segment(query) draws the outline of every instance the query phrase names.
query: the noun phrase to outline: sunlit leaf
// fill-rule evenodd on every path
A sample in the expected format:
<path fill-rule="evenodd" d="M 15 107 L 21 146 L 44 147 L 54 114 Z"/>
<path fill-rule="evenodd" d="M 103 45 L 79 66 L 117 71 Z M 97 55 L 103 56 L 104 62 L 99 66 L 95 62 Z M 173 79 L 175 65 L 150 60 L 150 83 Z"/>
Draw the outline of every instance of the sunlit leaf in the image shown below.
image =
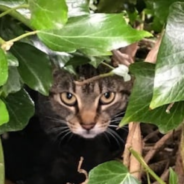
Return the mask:
<path fill-rule="evenodd" d="M 184 46 L 183 42 L 184 38 L 184 34 L 183 33 L 184 29 L 183 24 L 184 26 L 184 3 L 177 2 L 173 4 L 171 8 L 165 33 L 159 50 L 157 62 L 156 67 L 155 79 L 154 84 L 154 92 L 152 101 L 150 105 L 151 108 L 155 108 L 162 105 L 170 103 L 184 100 L 184 87 L 183 89 L 184 83 Z"/>
<path fill-rule="evenodd" d="M 47 30 L 49 31 L 44 30 L 38 31 L 38 35 L 41 40 L 50 48 L 56 51 L 60 51 L 73 52 L 79 49 L 93 49 L 100 50 L 102 55 L 107 52 L 111 50 L 126 46 L 143 38 L 147 36 L 151 36 L 151 34 L 147 32 L 143 31 L 139 31 L 134 29 L 127 25 L 121 14 L 92 14 L 88 16 L 82 16 L 78 17 L 70 18 L 67 24 L 62 29 L 52 30 Z"/>
<path fill-rule="evenodd" d="M 136 78 L 134 84 L 133 90 L 132 90 L 128 105 L 126 112 L 126 113 L 120 124 L 120 126 L 122 126 L 127 123 L 132 121 L 137 122 L 153 123 L 153 124 L 157 125 L 162 132 L 166 132 L 175 128 L 179 126 L 180 124 L 184 119 L 184 101 L 173 104 L 175 105 L 170 109 L 170 113 L 165 112 L 167 111 L 168 105 L 165 105 L 161 107 L 151 110 L 149 107 L 150 102 L 152 98 L 152 93 L 154 78 L 155 65 L 148 63 L 142 62 L 138 62 L 140 63 L 135 63 L 131 65 L 130 66 L 130 70 Z"/>
<path fill-rule="evenodd" d="M 29 0 L 30 7 L 31 13 L 31 24 L 37 29 L 55 29 L 62 28 L 62 27 L 65 23 L 67 20 L 67 7 L 65 1 L 66 0 L 52 0 L 52 2 L 51 2 L 47 0 Z"/>
<path fill-rule="evenodd" d="M 71 17 L 82 15 L 89 14 L 89 8 L 88 3 L 89 5 L 89 0 L 66 0 L 66 1 L 68 8 L 68 16 Z"/>
<path fill-rule="evenodd" d="M 88 184 L 140 184 L 140 182 L 133 177 L 128 171 L 128 169 L 124 166 L 123 166 L 121 162 L 115 161 L 111 161 L 103 164 L 101 164 L 90 171 L 89 176 L 89 180 Z"/>

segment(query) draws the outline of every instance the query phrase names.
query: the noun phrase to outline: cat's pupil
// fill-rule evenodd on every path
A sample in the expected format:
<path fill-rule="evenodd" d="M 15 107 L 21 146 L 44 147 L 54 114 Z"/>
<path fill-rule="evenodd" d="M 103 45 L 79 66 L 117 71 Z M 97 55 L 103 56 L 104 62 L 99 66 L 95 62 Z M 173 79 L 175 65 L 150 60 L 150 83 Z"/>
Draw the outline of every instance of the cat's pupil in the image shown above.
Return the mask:
<path fill-rule="evenodd" d="M 110 98 L 111 94 L 110 92 L 106 92 L 104 95 L 106 99 Z"/>
<path fill-rule="evenodd" d="M 70 93 L 66 93 L 67 100 L 68 98 L 69 100 L 74 96 Z"/>

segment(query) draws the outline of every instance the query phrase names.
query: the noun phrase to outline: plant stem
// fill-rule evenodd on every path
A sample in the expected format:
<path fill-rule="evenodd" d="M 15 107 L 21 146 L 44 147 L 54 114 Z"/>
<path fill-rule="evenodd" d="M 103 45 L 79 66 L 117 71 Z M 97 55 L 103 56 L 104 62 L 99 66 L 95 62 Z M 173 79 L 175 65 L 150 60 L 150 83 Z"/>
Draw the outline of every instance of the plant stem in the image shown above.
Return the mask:
<path fill-rule="evenodd" d="M 9 11 L 8 12 L 9 16 L 10 15 L 24 24 L 31 29 L 33 29 L 33 28 L 30 24 L 30 23 L 29 19 L 26 18 L 18 12 L 17 11 L 12 11 L 12 9 L 14 10 L 14 8 L 9 8 L 9 7 L 1 5 L 0 6 L 0 11 L 5 12 Z M 24 7 L 25 9 L 26 5 L 26 4 L 22 5 L 21 5 L 17 8 L 16 6 L 15 9 L 22 8 Z"/>
<path fill-rule="evenodd" d="M 146 171 L 160 184 L 166 184 L 163 180 L 156 175 L 153 170 L 149 168 L 149 167 L 144 160 L 141 155 L 140 155 L 135 151 L 131 148 L 129 149 L 131 153 L 141 164 Z"/>
<path fill-rule="evenodd" d="M 74 81 L 75 84 L 81 86 L 87 84 L 91 82 L 95 82 L 94 81 L 99 79 L 102 78 L 111 76 L 115 75 L 111 72 L 109 72 L 107 73 L 101 74 L 93 77 L 85 80 L 83 81 Z"/>
<path fill-rule="evenodd" d="M 108 67 L 113 70 L 115 68 L 105 62 L 100 63 Z"/>
<path fill-rule="evenodd" d="M 15 10 L 23 8 L 27 8 L 30 6 L 27 4 L 23 4 L 18 6 L 17 6 L 13 8 L 11 8 L 7 10 L 0 14 L 0 18 L 6 15 Z"/>
<path fill-rule="evenodd" d="M 29 32 L 21 35 L 15 38 L 8 41 L 4 41 L 1 37 L 0 40 L 0 42 L 1 48 L 5 51 L 9 50 L 13 44 L 13 43 L 22 39 L 28 36 L 34 35 L 38 32 L 36 31 L 31 31 L 33 32 Z"/>
<path fill-rule="evenodd" d="M 31 31 L 33 32 L 28 32 L 17 37 L 8 41 L 9 42 L 15 42 L 20 40 L 28 36 L 29 36 L 37 34 L 37 31 Z"/>

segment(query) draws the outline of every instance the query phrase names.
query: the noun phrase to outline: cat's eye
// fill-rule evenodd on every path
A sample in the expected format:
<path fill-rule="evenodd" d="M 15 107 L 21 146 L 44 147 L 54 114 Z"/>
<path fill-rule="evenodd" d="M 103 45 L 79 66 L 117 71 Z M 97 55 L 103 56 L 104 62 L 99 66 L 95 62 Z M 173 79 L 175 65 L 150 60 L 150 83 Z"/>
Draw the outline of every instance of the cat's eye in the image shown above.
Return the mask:
<path fill-rule="evenodd" d="M 113 92 L 107 92 L 103 94 L 100 99 L 100 103 L 103 104 L 107 104 L 111 103 L 114 99 L 115 97 L 115 93 Z"/>
<path fill-rule="evenodd" d="M 67 92 L 64 92 L 60 94 L 61 101 L 67 105 L 71 106 L 76 104 L 77 100 L 75 96 L 71 93 Z"/>

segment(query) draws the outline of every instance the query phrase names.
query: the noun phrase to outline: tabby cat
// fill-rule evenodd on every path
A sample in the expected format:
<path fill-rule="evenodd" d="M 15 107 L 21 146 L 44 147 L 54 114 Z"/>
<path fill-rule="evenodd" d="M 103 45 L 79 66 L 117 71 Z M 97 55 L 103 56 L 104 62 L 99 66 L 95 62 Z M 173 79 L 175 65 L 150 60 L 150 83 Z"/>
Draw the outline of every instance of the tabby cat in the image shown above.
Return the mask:
<path fill-rule="evenodd" d="M 6 169 L 6 178 L 18 184 L 65 184 L 68 182 L 77 184 L 85 181 L 85 176 L 77 171 L 78 164 L 81 156 L 85 159 L 81 167 L 88 172 L 94 167 L 101 163 L 120 157 L 124 148 L 127 132 L 126 127 L 117 129 L 118 124 L 122 117 L 126 107 L 131 86 L 131 82 L 124 82 L 122 77 L 117 76 L 101 78 L 100 79 L 85 85 L 76 85 L 74 81 L 87 79 L 104 72 L 105 68 L 103 66 L 96 69 L 89 65 L 84 65 L 79 67 L 77 71 L 78 76 L 73 75 L 62 69 L 54 71 L 54 83 L 50 91 L 50 96 L 43 96 L 37 93 L 33 95 L 36 106 L 36 111 L 35 115 L 30 121 L 29 125 L 23 130 L 18 132 L 9 133 L 9 137 L 3 140 Z"/>

